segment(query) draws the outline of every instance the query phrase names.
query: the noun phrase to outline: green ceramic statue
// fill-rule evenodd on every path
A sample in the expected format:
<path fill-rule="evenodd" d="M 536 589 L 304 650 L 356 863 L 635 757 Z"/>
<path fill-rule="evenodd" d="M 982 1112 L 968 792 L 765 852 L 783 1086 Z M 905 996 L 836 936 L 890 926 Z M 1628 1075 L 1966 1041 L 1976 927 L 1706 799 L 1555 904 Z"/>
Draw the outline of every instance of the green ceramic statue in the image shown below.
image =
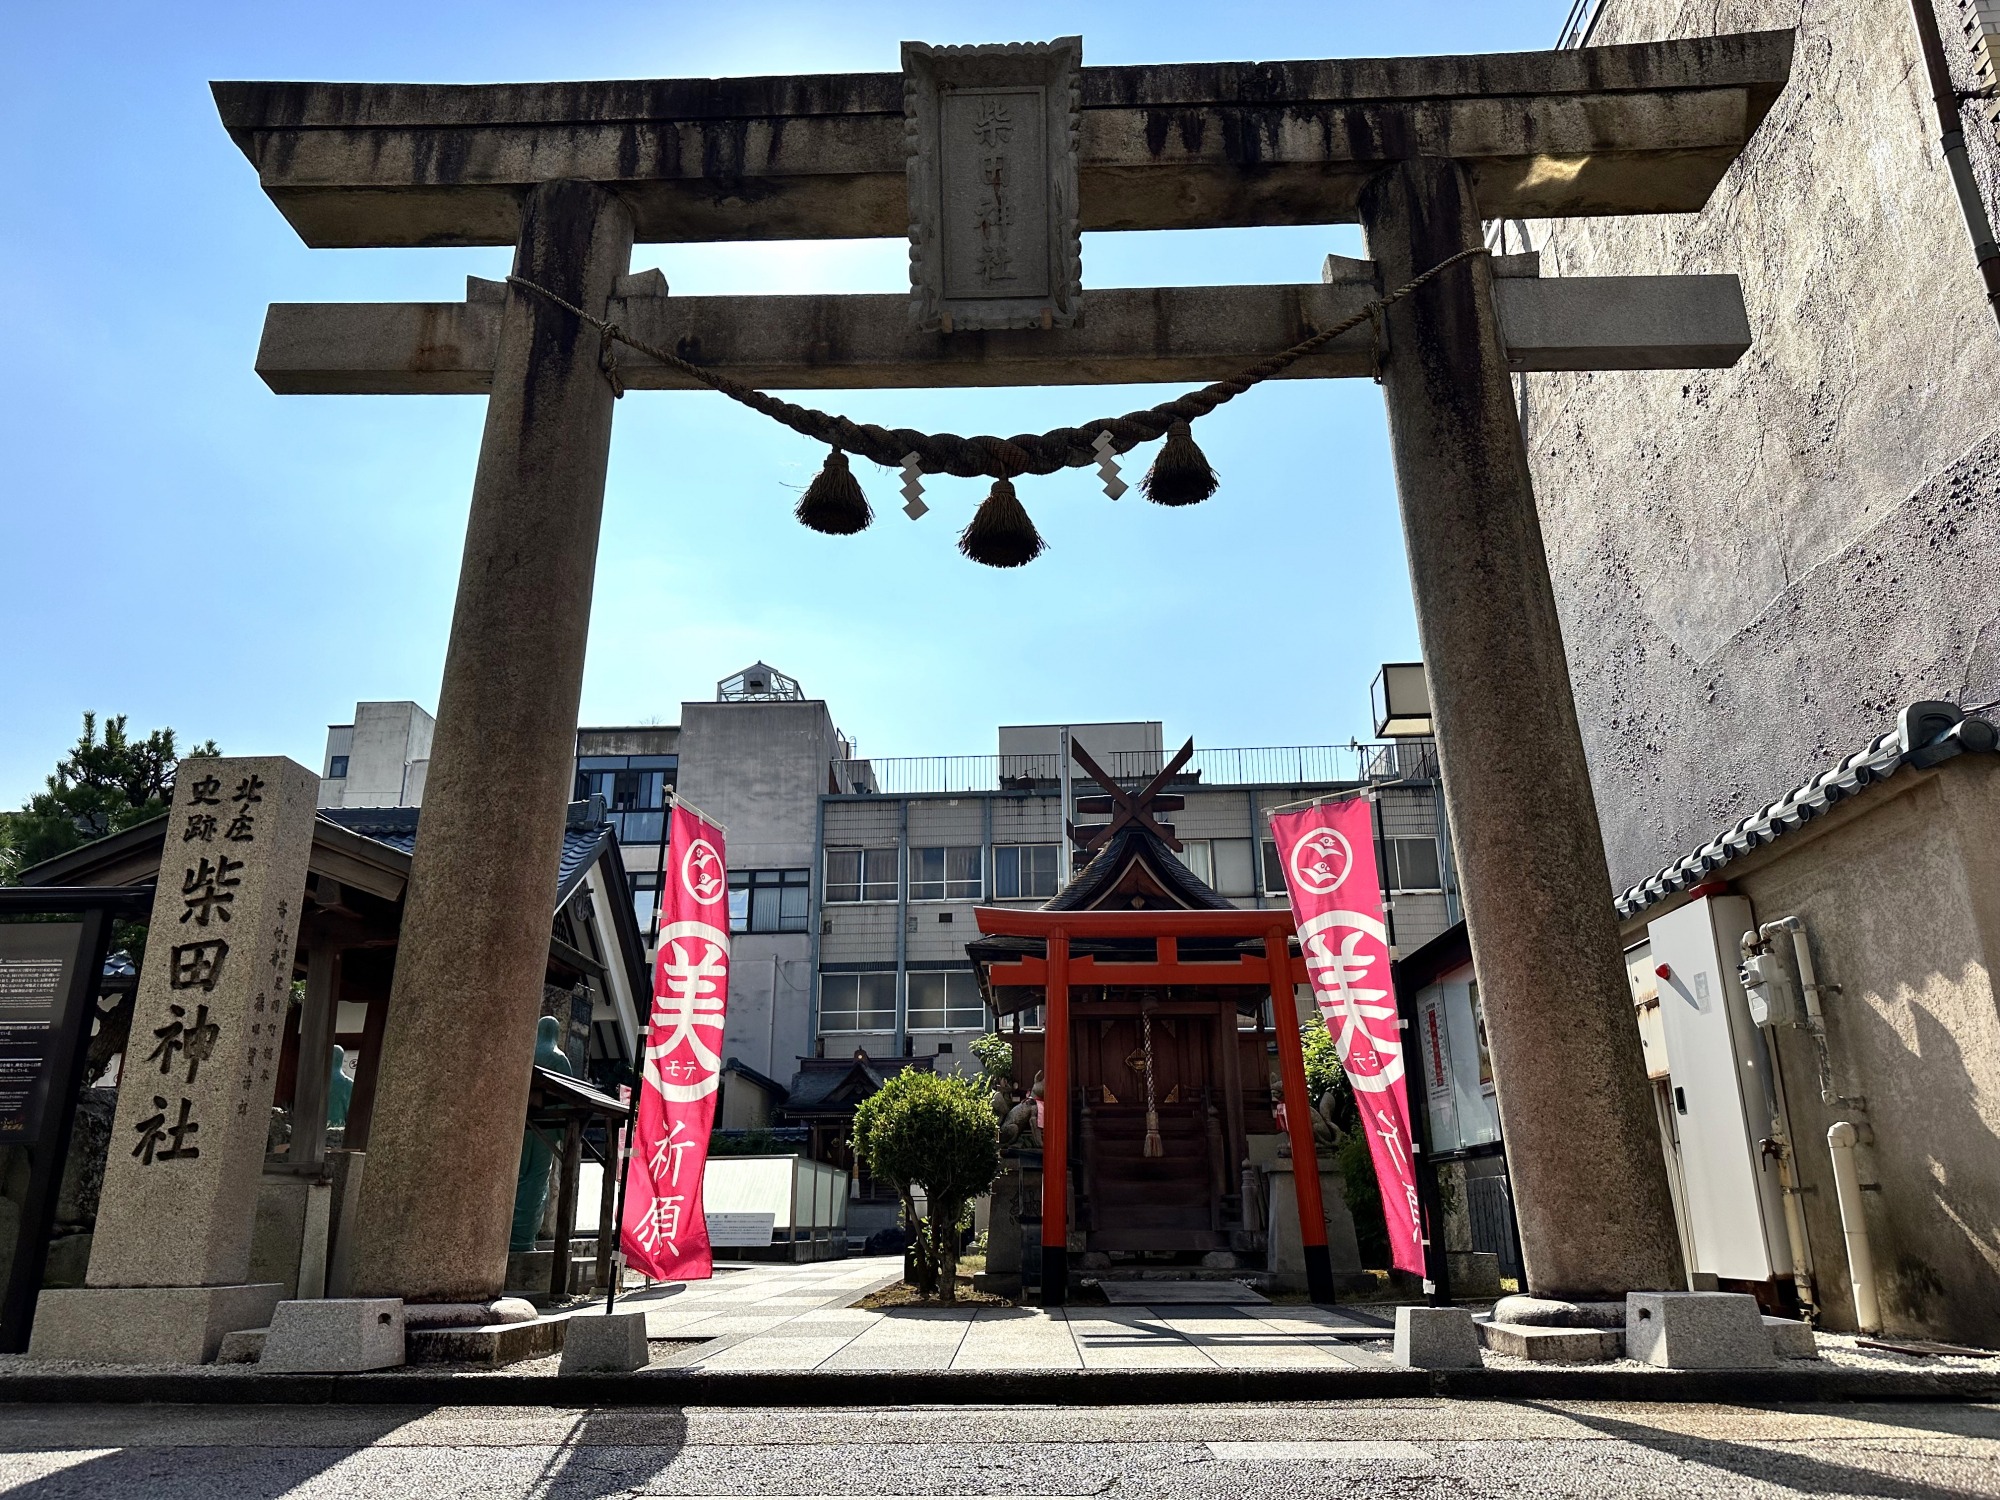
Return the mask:
<path fill-rule="evenodd" d="M 551 1147 L 542 1135 L 531 1129 L 524 1129 L 509 1247 L 510 1253 L 533 1251 L 546 1206 L 552 1154 Z M 573 1077 L 575 1071 L 561 1046 L 562 1023 L 557 1017 L 545 1016 L 538 1023 L 534 1065 Z"/>

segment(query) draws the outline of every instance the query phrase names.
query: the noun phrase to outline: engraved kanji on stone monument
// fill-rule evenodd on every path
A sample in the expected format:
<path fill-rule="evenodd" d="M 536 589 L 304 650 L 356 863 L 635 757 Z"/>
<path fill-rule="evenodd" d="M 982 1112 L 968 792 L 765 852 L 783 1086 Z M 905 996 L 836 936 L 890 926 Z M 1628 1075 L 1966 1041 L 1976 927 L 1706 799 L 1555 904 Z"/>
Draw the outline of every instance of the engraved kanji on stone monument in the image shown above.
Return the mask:
<path fill-rule="evenodd" d="M 108 1319 L 123 1327 L 135 1360 L 146 1349 L 211 1355 L 220 1329 L 268 1312 L 281 1287 L 248 1285 L 258 1186 L 264 1159 L 276 1057 L 290 996 L 294 953 L 312 835 L 318 777 L 288 759 L 203 759 L 181 763 L 151 918 L 152 940 L 140 980 L 85 1288 L 44 1292 L 37 1314 L 33 1347 L 50 1356 L 102 1357 Z"/>
<path fill-rule="evenodd" d="M 1074 36 L 1046 44 L 956 47 L 903 44 L 913 314 L 920 328 L 944 331 L 1069 326 L 1079 321 L 1081 305 L 1081 248 L 1078 207 L 1081 39 Z"/>

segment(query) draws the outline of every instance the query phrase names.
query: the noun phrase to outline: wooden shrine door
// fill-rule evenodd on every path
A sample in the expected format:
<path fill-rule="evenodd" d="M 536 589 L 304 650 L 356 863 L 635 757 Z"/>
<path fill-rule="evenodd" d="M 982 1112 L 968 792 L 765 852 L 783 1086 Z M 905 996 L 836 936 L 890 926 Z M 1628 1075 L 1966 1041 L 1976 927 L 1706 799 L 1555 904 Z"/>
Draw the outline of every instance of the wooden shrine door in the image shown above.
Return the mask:
<path fill-rule="evenodd" d="M 1151 1014 L 1151 1073 L 1161 1155 L 1146 1155 L 1147 1081 L 1146 1017 L 1138 1003 L 1112 1000 L 1079 1004 L 1072 1021 L 1076 1123 L 1073 1177 L 1077 1193 L 1077 1227 L 1084 1232 L 1086 1250 L 1114 1252 L 1187 1252 L 1229 1248 L 1224 1199 L 1228 1177 L 1224 1144 L 1224 1106 L 1215 1047 L 1223 1009 L 1184 1003 L 1158 1006 Z"/>

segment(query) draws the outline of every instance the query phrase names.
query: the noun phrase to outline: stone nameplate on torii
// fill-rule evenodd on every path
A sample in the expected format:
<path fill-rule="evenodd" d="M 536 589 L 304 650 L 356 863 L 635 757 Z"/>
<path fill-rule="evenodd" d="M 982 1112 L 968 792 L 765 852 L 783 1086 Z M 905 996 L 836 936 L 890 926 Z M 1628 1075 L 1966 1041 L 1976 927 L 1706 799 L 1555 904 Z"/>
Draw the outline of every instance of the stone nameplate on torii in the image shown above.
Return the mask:
<path fill-rule="evenodd" d="M 911 311 L 917 329 L 942 332 L 1072 326 L 1081 314 L 1081 236 L 1078 208 L 1081 37 L 1066 37 L 1051 43 L 961 47 L 903 44 L 909 187 Z"/>

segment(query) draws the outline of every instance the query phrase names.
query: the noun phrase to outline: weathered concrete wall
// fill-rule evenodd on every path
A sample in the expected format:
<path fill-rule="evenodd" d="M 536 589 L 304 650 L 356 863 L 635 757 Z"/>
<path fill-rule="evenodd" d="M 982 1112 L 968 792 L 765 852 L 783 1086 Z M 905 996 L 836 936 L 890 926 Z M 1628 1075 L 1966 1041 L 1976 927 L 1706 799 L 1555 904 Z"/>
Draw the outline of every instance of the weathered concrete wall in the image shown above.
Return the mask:
<path fill-rule="evenodd" d="M 1613 42 L 1759 27 L 1800 27 L 1793 81 L 1702 213 L 1664 218 L 1562 221 L 1529 226 L 1546 275 L 1735 271 L 1742 276 L 1755 345 L 1735 369 L 1720 372 L 1533 375 L 1521 378 L 1528 445 L 1615 884 L 1629 886 L 1868 739 L 1900 704 L 1931 696 L 1976 703 L 2000 696 L 2000 412 L 1993 401 L 2000 343 L 1943 163 L 1906 0 L 1612 0 L 1594 41 Z M 1995 202 L 1993 131 L 1983 110 L 1967 110 L 1968 139 Z M 1939 0 L 1946 44 L 1964 87 L 1974 83 L 1954 0 Z M 1509 223 L 1507 249 L 1520 249 L 1521 225 Z"/>
<path fill-rule="evenodd" d="M 1872 1126 L 1873 1138 L 1858 1157 L 1863 1193 L 1886 1332 L 1989 1346 L 2000 1344 L 2000 1004 L 1993 971 L 2000 952 L 2000 756 L 1967 754 L 1925 772 L 1908 772 L 1722 871 L 1761 923 L 1794 914 L 1805 920 L 1820 982 L 1842 987 L 1824 1000 L 1834 1093 L 1866 1100 L 1866 1108 L 1821 1102 L 1812 1039 L 1802 1029 L 1780 1028 L 1776 1034 L 1821 1301 L 1831 1327 L 1854 1328 L 1854 1313 L 1826 1137 L 1829 1124 L 1844 1119 Z M 1664 904 L 1626 924 L 1630 937 L 1671 907 Z"/>
<path fill-rule="evenodd" d="M 725 827 L 727 861 L 732 870 L 807 868 L 812 865 L 819 794 L 826 789 L 830 762 L 840 755 L 836 730 L 825 702 L 684 702 L 678 741 L 680 796 Z M 724 1053 L 782 1081 L 791 1077 L 798 1057 L 812 1052 L 809 1024 L 811 935 L 802 933 L 739 934 L 732 942 L 733 982 Z"/>

